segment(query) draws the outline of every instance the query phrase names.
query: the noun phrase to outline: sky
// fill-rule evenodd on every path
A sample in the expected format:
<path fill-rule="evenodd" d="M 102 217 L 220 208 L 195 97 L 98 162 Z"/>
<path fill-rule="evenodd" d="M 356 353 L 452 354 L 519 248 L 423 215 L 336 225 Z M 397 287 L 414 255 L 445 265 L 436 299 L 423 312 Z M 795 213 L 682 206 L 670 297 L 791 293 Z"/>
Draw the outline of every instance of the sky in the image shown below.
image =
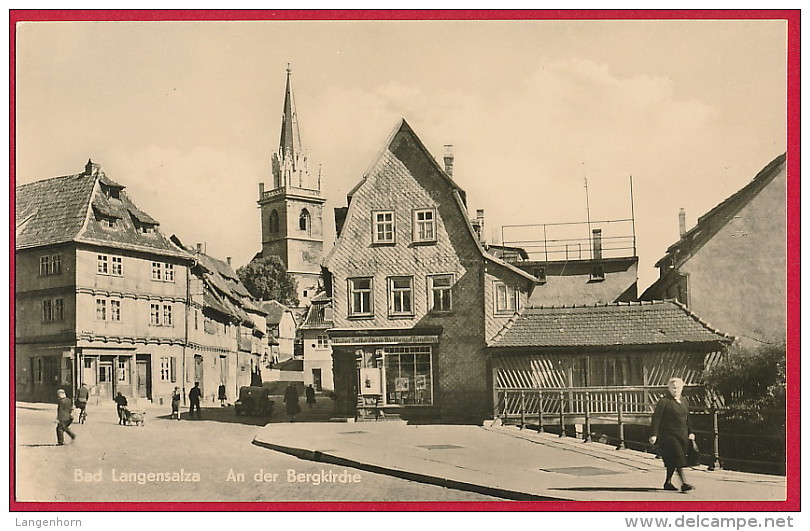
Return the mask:
<path fill-rule="evenodd" d="M 703 214 L 752 179 L 766 164 L 786 150 L 786 24 L 782 21 L 605 21 L 330 21 L 25 23 L 18 27 L 16 85 L 16 184 L 81 172 L 88 158 L 100 164 L 109 177 L 122 184 L 138 206 L 160 222 L 163 233 L 176 235 L 188 245 L 203 241 L 209 254 L 243 266 L 261 248 L 257 184 L 272 183 L 270 160 L 278 145 L 287 65 L 291 64 L 293 89 L 311 173 L 321 170 L 325 207 L 325 251 L 334 241 L 333 209 L 346 205 L 346 193 L 358 182 L 401 118 L 405 118 L 439 161 L 446 143 L 455 146 L 454 178 L 467 193 L 468 210 L 485 209 L 488 241 L 500 242 L 502 225 L 555 223 L 635 217 L 640 293 L 658 277 L 653 265 L 678 238 L 678 209 L 685 208 L 688 229 Z M 632 174 L 634 203 L 629 200 Z"/>

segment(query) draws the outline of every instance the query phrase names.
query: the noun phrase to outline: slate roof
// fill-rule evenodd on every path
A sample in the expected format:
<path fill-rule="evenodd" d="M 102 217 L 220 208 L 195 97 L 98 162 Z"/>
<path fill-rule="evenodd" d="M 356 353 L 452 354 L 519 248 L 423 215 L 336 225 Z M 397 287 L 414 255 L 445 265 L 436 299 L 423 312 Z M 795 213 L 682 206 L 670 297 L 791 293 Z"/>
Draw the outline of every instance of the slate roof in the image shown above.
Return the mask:
<path fill-rule="evenodd" d="M 699 218 L 697 224 L 683 235 L 679 240 L 668 248 L 665 255 L 654 266 L 659 267 L 669 261 L 676 262 L 682 262 L 709 240 L 782 171 L 786 162 L 786 152 L 776 158 L 767 165 L 746 185 Z M 673 264 L 676 268 L 679 264 Z"/>
<path fill-rule="evenodd" d="M 490 343 L 490 347 L 504 348 L 537 347 L 603 347 L 721 342 L 731 342 L 733 338 L 714 329 L 676 301 L 653 301 L 641 303 L 614 303 L 606 305 L 566 307 L 527 308 L 520 314 L 512 318 Z"/>
<path fill-rule="evenodd" d="M 95 182 L 93 177 L 82 174 L 59 177 L 16 186 L 15 208 L 16 228 L 16 249 L 26 248 L 72 241 L 81 231 L 93 193 Z"/>
<path fill-rule="evenodd" d="M 254 327 L 255 325 L 246 311 L 252 312 L 264 316 L 267 312 L 261 308 L 259 301 L 250 294 L 239 281 L 236 274 L 228 263 L 201 252 L 197 252 L 185 247 L 177 236 L 172 236 L 171 241 L 191 255 L 197 263 L 192 272 L 201 279 L 205 286 L 203 304 L 227 316 L 233 317 L 248 327 Z"/>
<path fill-rule="evenodd" d="M 466 222 L 467 233 L 476 246 L 482 258 L 526 279 L 532 282 L 536 281 L 535 277 L 487 252 L 481 244 L 473 228 L 472 223 L 467 214 L 466 193 L 445 171 L 429 151 L 404 118 L 402 118 L 390 135 L 383 148 L 377 155 L 358 183 L 348 192 L 347 197 L 349 205 L 346 217 L 354 215 L 351 202 L 354 195 L 368 180 L 370 174 L 380 163 L 389 151 L 394 155 L 392 149 L 399 135 L 411 138 L 417 151 L 422 155 L 424 159 L 436 172 L 450 189 L 461 214 Z M 323 260 L 323 264 L 328 267 L 343 238 L 342 230 L 338 230 L 338 242 Z"/>
<path fill-rule="evenodd" d="M 56 177 L 17 186 L 15 195 L 16 249 L 23 249 L 58 244 L 72 241 L 188 258 L 187 254 L 171 242 L 157 229 L 149 233 L 138 231 L 132 216 L 153 226 L 159 223 L 139 209 L 123 190 L 123 186 L 111 181 L 95 164 L 92 172 Z M 96 213 L 108 218 L 116 218 L 116 229 L 104 227 L 96 217 Z M 104 190 L 116 189 L 118 198 L 108 197 Z"/>
<path fill-rule="evenodd" d="M 266 322 L 271 325 L 278 325 L 284 312 L 291 310 L 277 301 L 267 301 L 262 303 L 261 306 L 267 313 Z"/>

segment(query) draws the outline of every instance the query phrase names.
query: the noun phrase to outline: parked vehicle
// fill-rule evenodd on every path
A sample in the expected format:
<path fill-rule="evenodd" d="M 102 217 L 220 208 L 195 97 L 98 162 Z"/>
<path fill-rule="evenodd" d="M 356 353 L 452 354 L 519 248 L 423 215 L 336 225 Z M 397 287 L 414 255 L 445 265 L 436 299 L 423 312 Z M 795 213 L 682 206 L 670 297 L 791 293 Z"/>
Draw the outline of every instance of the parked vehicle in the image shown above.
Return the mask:
<path fill-rule="evenodd" d="M 267 416 L 272 416 L 274 403 L 270 398 L 270 393 L 268 389 L 264 387 L 254 386 L 244 386 L 239 389 L 239 396 L 234 405 L 236 414 L 255 414 Z"/>

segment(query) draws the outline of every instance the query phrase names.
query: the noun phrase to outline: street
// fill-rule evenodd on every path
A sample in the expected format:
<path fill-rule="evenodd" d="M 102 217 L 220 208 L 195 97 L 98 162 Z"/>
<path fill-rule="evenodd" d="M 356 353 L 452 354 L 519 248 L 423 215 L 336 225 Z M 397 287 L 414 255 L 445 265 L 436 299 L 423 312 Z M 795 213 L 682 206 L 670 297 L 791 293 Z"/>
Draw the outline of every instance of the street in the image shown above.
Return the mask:
<path fill-rule="evenodd" d="M 87 424 L 70 426 L 78 437 L 73 443 L 68 436 L 66 446 L 57 446 L 55 434 L 55 405 L 36 403 L 17 403 L 15 436 L 16 452 L 15 492 L 17 501 L 114 502 L 231 501 L 254 502 L 281 501 L 499 501 L 492 497 L 413 482 L 349 468 L 306 461 L 255 446 L 252 442 L 255 432 L 264 423 L 256 417 L 236 417 L 232 408 L 203 408 L 203 420 L 188 420 L 185 412 L 182 421 L 169 420 L 167 408 L 147 407 L 145 426 L 119 426 L 114 405 L 89 408 Z"/>

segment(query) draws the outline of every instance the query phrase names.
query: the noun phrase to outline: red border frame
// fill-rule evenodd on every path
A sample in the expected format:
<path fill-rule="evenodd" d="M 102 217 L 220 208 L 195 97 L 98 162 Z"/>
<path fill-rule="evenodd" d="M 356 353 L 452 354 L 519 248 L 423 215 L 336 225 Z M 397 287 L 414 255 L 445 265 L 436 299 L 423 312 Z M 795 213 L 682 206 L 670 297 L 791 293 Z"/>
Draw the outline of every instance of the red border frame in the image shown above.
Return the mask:
<path fill-rule="evenodd" d="M 573 20 L 736 19 L 785 20 L 787 24 L 787 328 L 788 379 L 791 383 L 787 390 L 787 499 L 783 502 L 694 502 L 686 505 L 681 502 L 427 502 L 219 502 L 99 502 L 19 502 L 15 501 L 15 449 L 13 434 L 15 419 L 14 386 L 10 384 L 9 416 L 11 424 L 9 506 L 10 511 L 336 511 L 677 511 L 800 511 L 800 249 L 800 10 L 275 10 L 10 10 L 9 161 L 11 203 L 15 196 L 15 57 L 16 23 L 27 21 L 139 21 L 310 20 L 541 20 L 560 19 Z M 10 339 L 9 352 L 14 353 L 14 253 L 15 249 L 14 212 L 10 208 Z M 9 355 L 9 375 L 14 375 L 14 355 Z"/>

